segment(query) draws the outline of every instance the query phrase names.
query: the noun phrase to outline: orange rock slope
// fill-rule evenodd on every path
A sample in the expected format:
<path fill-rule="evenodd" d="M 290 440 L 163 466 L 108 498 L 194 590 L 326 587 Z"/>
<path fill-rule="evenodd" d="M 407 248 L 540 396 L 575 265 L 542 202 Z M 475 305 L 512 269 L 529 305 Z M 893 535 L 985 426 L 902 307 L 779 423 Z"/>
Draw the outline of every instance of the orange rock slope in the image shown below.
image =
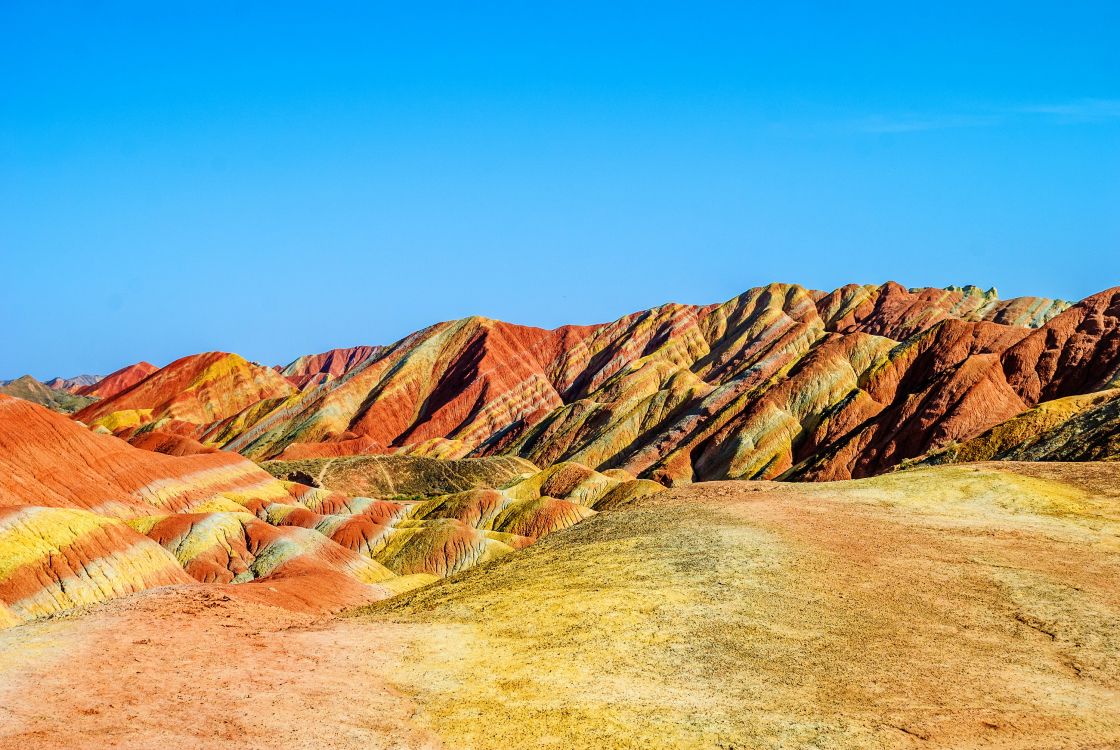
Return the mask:
<path fill-rule="evenodd" d="M 298 459 L 401 452 L 443 458 L 505 454 L 525 457 L 541 467 L 570 460 L 601 470 L 615 468 L 670 484 L 712 478 L 772 478 L 833 479 L 873 474 L 956 441 L 966 440 L 1048 399 L 1089 392 L 1117 383 L 1117 289 L 1074 304 L 1034 297 L 1005 300 L 974 287 L 909 290 L 890 282 L 879 287 L 850 285 L 827 293 L 781 283 L 755 289 L 717 306 L 664 305 L 605 324 L 544 330 L 475 317 L 434 325 L 386 347 L 358 347 L 299 358 L 279 374 L 228 355 L 201 355 L 171 364 L 133 388 L 83 409 L 76 417 L 114 432 L 160 430 L 257 459 Z"/>
<path fill-rule="evenodd" d="M 95 397 L 101 399 L 112 397 L 133 386 L 154 372 L 159 369 L 145 360 L 122 368 L 90 384 L 82 386 L 75 391 L 78 395 Z"/>
<path fill-rule="evenodd" d="M 359 364 L 380 352 L 383 347 L 369 346 L 359 346 L 355 347 L 335 349 L 318 354 L 301 356 L 283 368 L 276 368 L 282 375 L 299 388 L 318 385 L 340 377 Z"/>
<path fill-rule="evenodd" d="M 474 474 L 481 480 L 465 492 L 399 498 L 355 497 L 295 482 L 278 480 L 236 453 L 217 451 L 171 455 L 140 449 L 116 437 L 100 433 L 27 401 L 0 396 L 0 626 L 155 587 L 196 581 L 231 587 L 230 595 L 299 610 L 321 611 L 378 599 L 499 557 L 595 514 L 596 504 L 623 502 L 661 489 L 655 483 L 569 465 L 540 472 L 530 463 L 496 458 L 522 471 Z M 503 477 L 502 488 L 485 485 L 486 476 Z M 431 461 L 401 457 L 398 461 Z"/>
<path fill-rule="evenodd" d="M 177 419 L 195 423 L 208 423 L 223 419 L 248 406 L 264 401 L 281 400 L 295 393 L 295 388 L 274 370 L 247 361 L 235 354 L 211 352 L 182 358 L 140 380 L 131 387 L 91 405 L 75 415 L 76 419 L 93 424 L 104 423 L 112 428 L 167 418 Z"/>

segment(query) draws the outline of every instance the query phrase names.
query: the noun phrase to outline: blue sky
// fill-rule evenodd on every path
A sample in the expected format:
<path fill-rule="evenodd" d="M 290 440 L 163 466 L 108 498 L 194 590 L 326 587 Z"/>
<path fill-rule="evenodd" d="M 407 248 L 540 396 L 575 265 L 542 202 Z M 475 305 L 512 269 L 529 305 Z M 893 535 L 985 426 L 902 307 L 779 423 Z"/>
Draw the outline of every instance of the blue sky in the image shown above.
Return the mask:
<path fill-rule="evenodd" d="M 716 302 L 771 280 L 822 288 L 895 279 L 909 286 L 975 283 L 1001 292 L 1078 298 L 1120 283 L 1120 7 L 1118 3 L 776 3 L 43 3 L 0 3 L 0 251 L 6 283 L 0 301 L 0 377 L 106 372 L 141 358 L 161 364 L 188 353 L 222 348 L 271 364 L 335 346 L 388 342 L 434 321 L 476 314 L 543 326 L 601 321 L 667 301 Z"/>

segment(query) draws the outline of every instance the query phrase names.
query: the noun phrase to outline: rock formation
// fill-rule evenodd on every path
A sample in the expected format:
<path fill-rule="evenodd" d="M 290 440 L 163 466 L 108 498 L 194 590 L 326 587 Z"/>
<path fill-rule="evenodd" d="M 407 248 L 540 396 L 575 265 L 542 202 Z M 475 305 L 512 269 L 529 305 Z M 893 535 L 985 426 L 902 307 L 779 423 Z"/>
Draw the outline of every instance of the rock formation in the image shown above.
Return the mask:
<path fill-rule="evenodd" d="M 143 361 L 122 368 L 94 382 L 78 388 L 76 392 L 79 395 L 94 397 L 100 399 L 110 398 L 133 386 L 160 368 Z"/>
<path fill-rule="evenodd" d="M 382 351 L 382 347 L 374 346 L 358 346 L 356 347 L 336 349 L 318 354 L 301 356 L 283 368 L 276 368 L 284 377 L 301 389 L 317 385 L 336 379 Z"/>
<path fill-rule="evenodd" d="M 1041 298 L 1002 299 L 973 287 L 910 290 L 889 282 L 881 286 L 848 285 L 827 294 L 784 283 L 753 289 L 718 306 L 664 305 L 605 324 L 544 330 L 475 317 L 434 325 L 386 347 L 358 347 L 302 357 L 275 373 L 230 355 L 200 355 L 175 362 L 135 386 L 84 409 L 77 418 L 129 438 L 136 429 L 155 430 L 253 458 L 291 461 L 382 454 L 406 454 L 444 459 L 505 455 L 522 457 L 541 467 L 570 460 L 601 470 L 616 468 L 669 485 L 704 479 L 741 478 L 836 479 L 871 475 L 981 433 L 1049 399 L 1120 385 L 1118 290 L 1108 290 L 1076 304 Z M 188 447 L 146 437 L 142 445 L 181 452 Z"/>
<path fill-rule="evenodd" d="M 596 513 L 596 507 L 624 503 L 662 489 L 654 483 L 568 464 L 541 471 L 525 460 L 503 457 L 451 462 L 409 456 L 344 459 L 337 472 L 323 465 L 312 478 L 304 467 L 272 466 L 280 480 L 237 454 L 206 447 L 173 432 L 134 429 L 129 442 L 82 425 L 24 400 L 0 396 L 0 626 L 152 588 L 195 581 L 220 585 L 268 581 L 268 589 L 236 588 L 233 595 L 316 611 L 376 600 L 500 557 Z M 361 487 L 363 497 L 290 480 L 291 476 L 316 484 L 325 479 L 347 488 Z"/>

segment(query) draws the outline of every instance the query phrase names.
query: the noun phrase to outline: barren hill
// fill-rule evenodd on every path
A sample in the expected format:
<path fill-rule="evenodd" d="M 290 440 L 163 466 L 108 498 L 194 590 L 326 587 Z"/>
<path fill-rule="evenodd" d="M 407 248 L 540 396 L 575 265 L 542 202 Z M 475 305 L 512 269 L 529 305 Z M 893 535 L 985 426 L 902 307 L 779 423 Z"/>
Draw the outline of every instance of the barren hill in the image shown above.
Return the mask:
<path fill-rule="evenodd" d="M 361 346 L 300 357 L 278 373 L 229 355 L 200 355 L 183 359 L 81 412 L 77 417 L 132 439 L 137 431 L 156 430 L 254 458 L 292 460 L 395 453 L 450 459 L 497 455 L 524 457 L 540 467 L 571 460 L 602 471 L 615 468 L 669 485 L 721 478 L 837 479 L 872 475 L 982 433 L 1049 400 L 1081 395 L 1120 385 L 1120 287 L 1073 304 L 1042 298 L 999 299 L 995 292 L 971 287 L 909 290 L 890 282 L 881 286 L 846 286 L 829 293 L 781 283 L 752 289 L 722 304 L 699 306 L 668 304 L 600 325 L 539 329 L 476 317 L 436 324 L 386 347 Z"/>
<path fill-rule="evenodd" d="M 1103 748 L 1120 744 L 1120 550 L 1120 464 L 1002 464 L 925 468 L 862 481 L 820 484 L 702 483 L 625 504 L 513 555 L 345 617 L 324 619 L 226 595 L 200 584 L 181 585 L 116 601 L 83 614 L 0 631 L 0 703 L 6 712 L 0 742 L 26 748 L 188 745 L 195 747 L 319 748 L 692 747 L 701 748 L 910 747 Z"/>

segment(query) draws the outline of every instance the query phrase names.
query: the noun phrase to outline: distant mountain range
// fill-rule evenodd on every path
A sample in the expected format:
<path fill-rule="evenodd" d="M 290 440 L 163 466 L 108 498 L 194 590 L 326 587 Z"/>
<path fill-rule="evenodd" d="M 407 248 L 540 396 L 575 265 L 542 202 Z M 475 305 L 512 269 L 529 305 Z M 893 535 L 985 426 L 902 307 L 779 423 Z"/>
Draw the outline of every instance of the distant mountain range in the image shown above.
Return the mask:
<path fill-rule="evenodd" d="M 70 414 L 92 403 L 95 399 L 77 395 L 65 389 L 52 387 L 35 379 L 29 374 L 16 379 L 3 382 L 0 386 L 0 394 L 16 397 L 33 402 L 62 413 Z M 50 382 L 62 381 L 58 377 Z"/>
<path fill-rule="evenodd" d="M 939 462 L 974 454 L 996 459 L 1031 438 L 1034 458 L 1073 456 L 1116 457 L 1117 397 L 1120 378 L 1120 287 L 1074 303 L 1042 298 L 999 299 L 995 291 L 970 287 L 908 289 L 892 282 L 879 286 L 849 285 L 828 293 L 782 283 L 752 289 L 722 304 L 700 306 L 668 304 L 603 324 L 546 330 L 475 317 L 433 325 L 388 346 L 362 346 L 300 357 L 285 367 L 266 367 L 220 351 L 188 356 L 159 369 L 142 361 L 76 391 L 99 399 L 74 414 L 77 420 L 132 441 L 179 452 L 219 448 L 262 461 L 392 453 L 445 458 L 499 455 L 521 456 L 541 466 L 572 460 L 599 470 L 616 468 L 666 484 L 720 478 L 839 479 L 875 474 L 926 457 Z M 973 442 L 991 431 L 1018 435 L 1015 447 L 988 436 L 982 450 Z"/>

